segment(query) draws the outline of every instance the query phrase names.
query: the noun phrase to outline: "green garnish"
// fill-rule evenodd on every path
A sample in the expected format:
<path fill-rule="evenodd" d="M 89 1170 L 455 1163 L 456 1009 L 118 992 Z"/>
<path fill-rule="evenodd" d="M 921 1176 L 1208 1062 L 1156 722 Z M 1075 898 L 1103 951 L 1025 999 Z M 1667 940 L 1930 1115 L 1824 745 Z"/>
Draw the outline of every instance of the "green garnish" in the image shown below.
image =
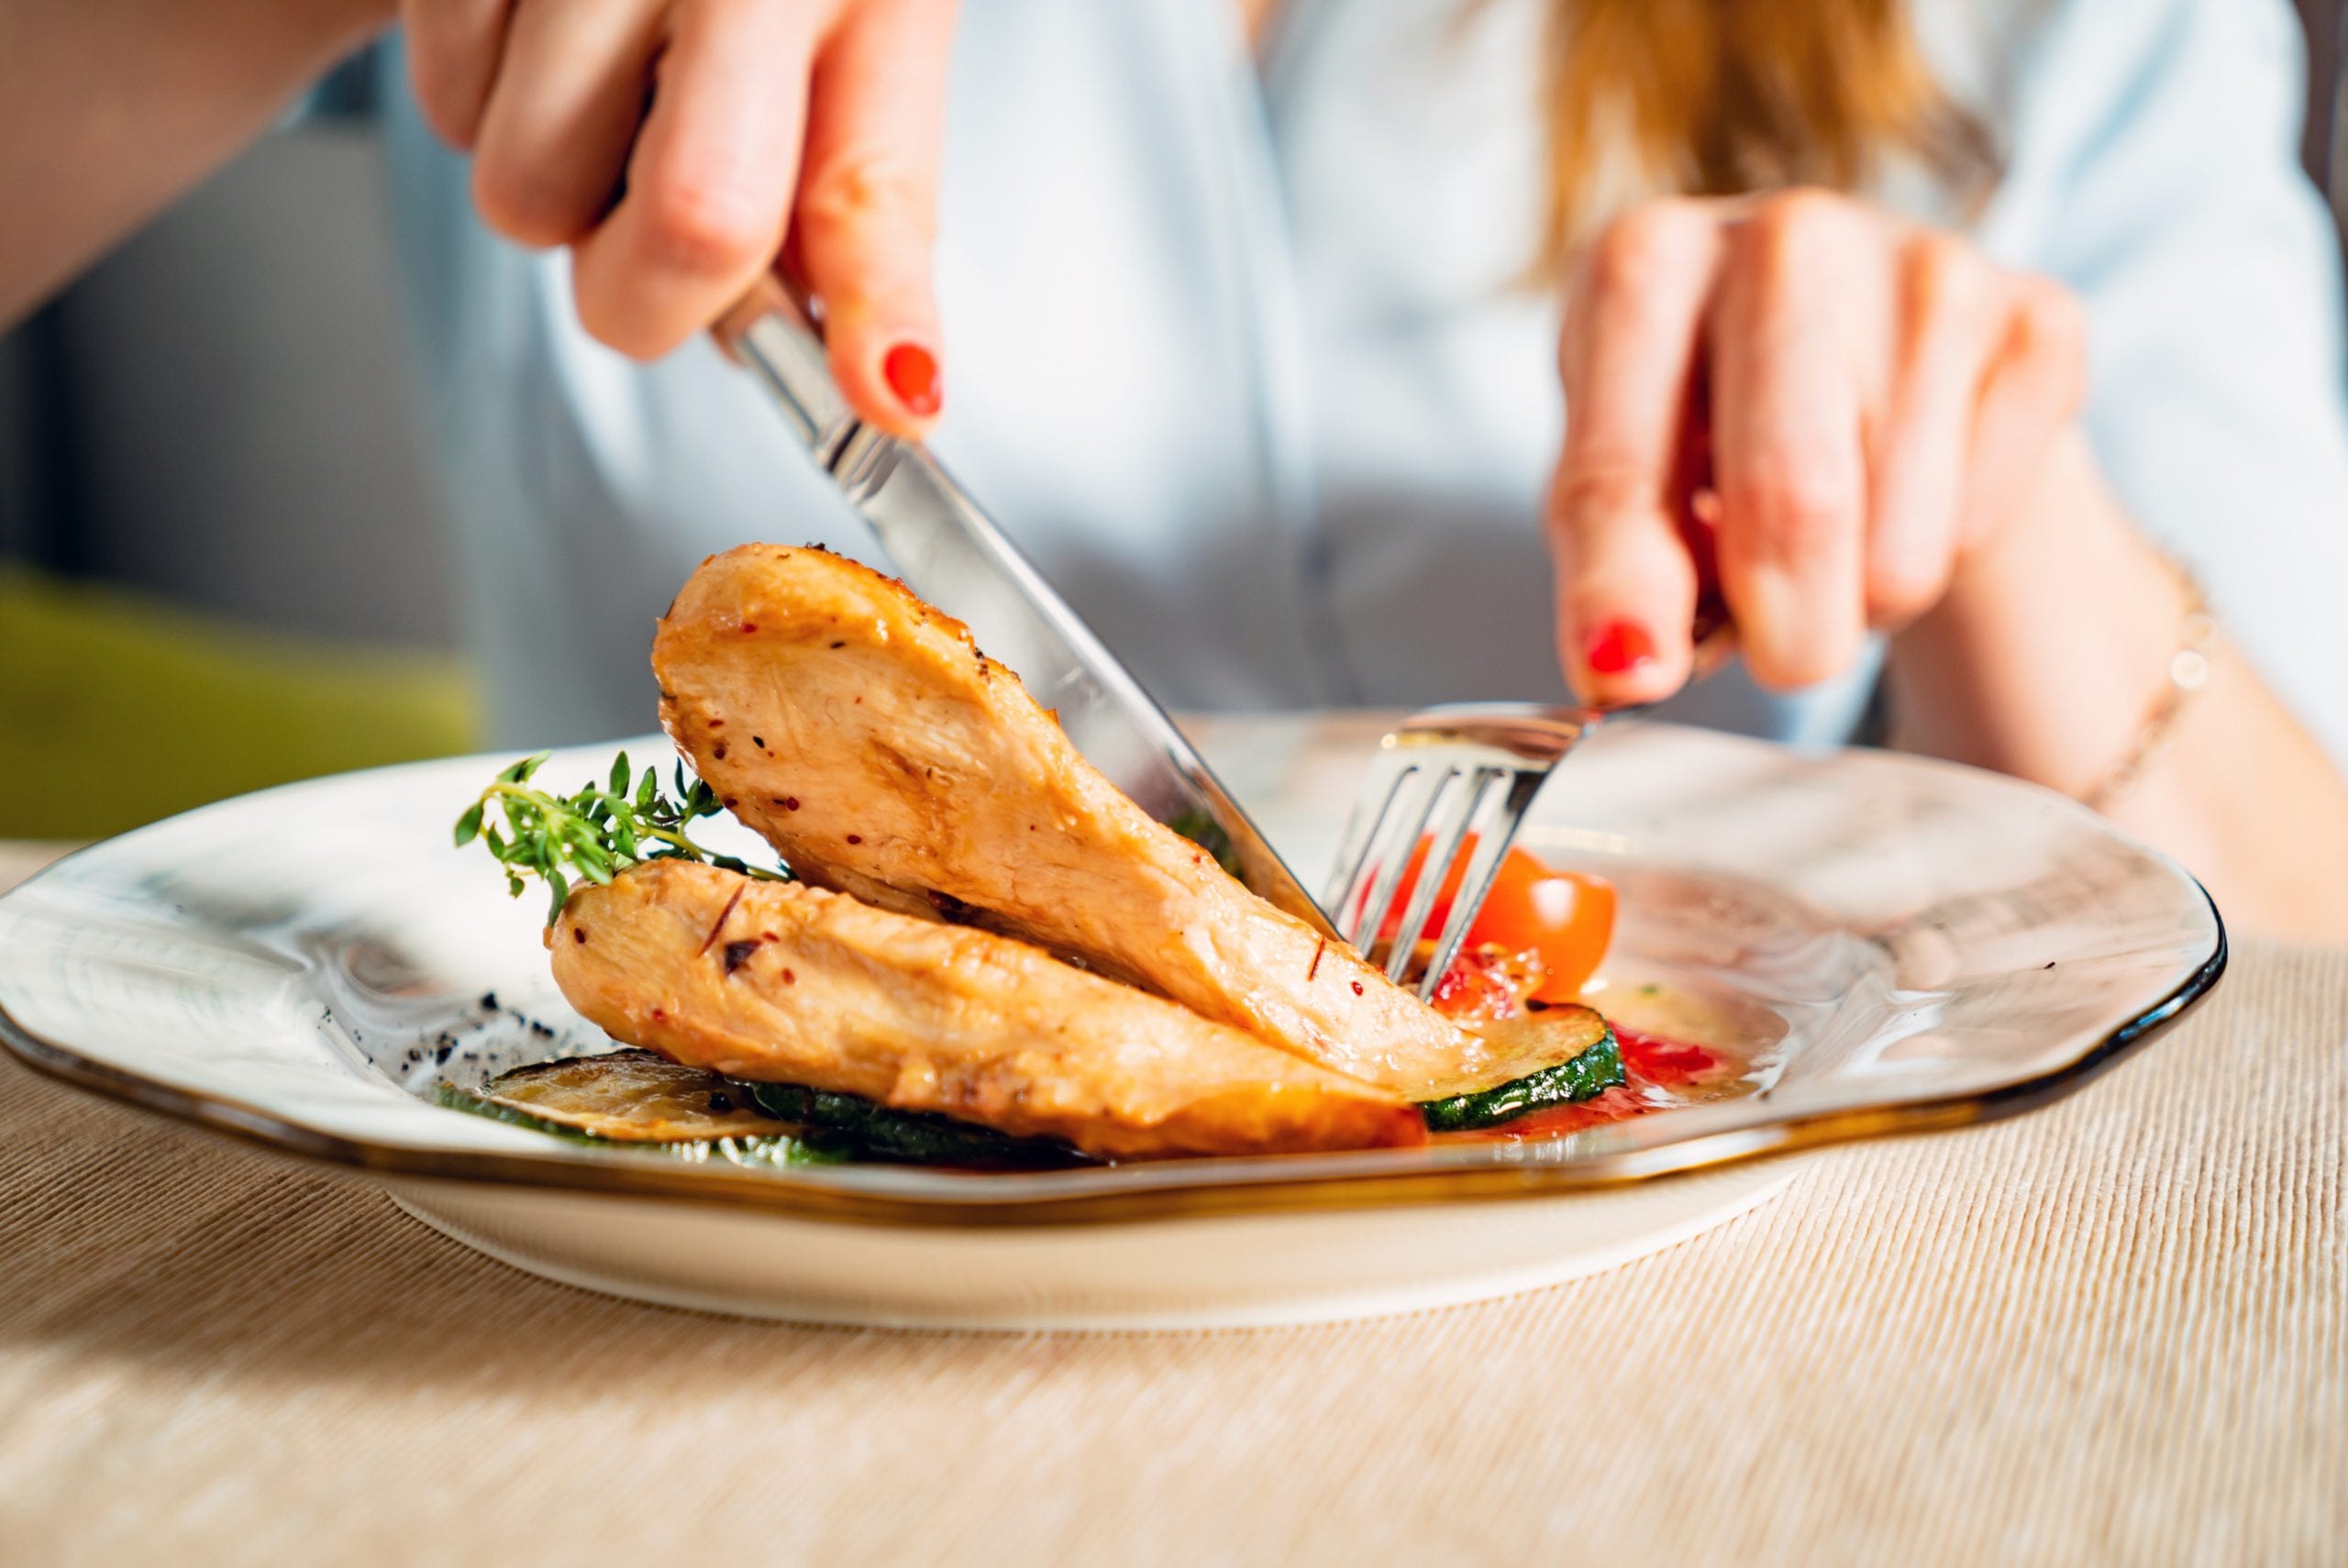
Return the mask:
<path fill-rule="evenodd" d="M 765 881 L 791 880 L 789 870 L 755 867 L 735 856 L 714 854 L 691 840 L 684 829 L 694 821 L 721 813 L 724 804 L 705 782 L 687 779 L 681 762 L 674 770 L 675 800 L 663 793 L 656 768 L 646 768 L 630 791 L 631 767 L 625 753 L 615 758 L 604 785 L 589 784 L 564 797 L 532 787 L 530 781 L 551 754 L 542 752 L 516 762 L 498 775 L 455 823 L 454 843 L 460 847 L 479 838 L 505 870 L 510 893 L 521 896 L 526 875 L 542 878 L 550 889 L 549 924 L 557 918 L 569 894 L 571 875 L 602 886 L 630 866 L 659 858 L 701 861 Z M 504 830 L 484 821 L 493 807 L 503 819 Z"/>

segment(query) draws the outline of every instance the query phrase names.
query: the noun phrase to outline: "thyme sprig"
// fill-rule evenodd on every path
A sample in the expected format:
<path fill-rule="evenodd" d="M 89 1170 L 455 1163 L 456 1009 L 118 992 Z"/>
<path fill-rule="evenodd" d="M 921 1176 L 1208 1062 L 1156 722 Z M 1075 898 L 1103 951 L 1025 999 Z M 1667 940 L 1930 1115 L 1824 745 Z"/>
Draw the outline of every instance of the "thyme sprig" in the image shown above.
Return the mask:
<path fill-rule="evenodd" d="M 692 841 L 685 830 L 692 822 L 721 813 L 724 804 L 704 781 L 687 779 L 681 762 L 674 770 L 675 799 L 663 792 L 656 767 L 633 778 L 626 755 L 616 756 L 604 784 L 589 783 L 567 797 L 533 787 L 531 780 L 551 754 L 543 752 L 515 762 L 498 775 L 455 823 L 453 838 L 460 848 L 479 838 L 505 870 L 509 891 L 518 898 L 531 875 L 545 880 L 550 894 L 549 924 L 557 918 L 570 893 L 572 875 L 601 886 L 632 865 L 656 859 L 687 859 L 766 880 L 790 880 L 789 870 L 755 867 L 736 856 L 715 854 Z M 504 828 L 487 819 L 493 809 Z"/>

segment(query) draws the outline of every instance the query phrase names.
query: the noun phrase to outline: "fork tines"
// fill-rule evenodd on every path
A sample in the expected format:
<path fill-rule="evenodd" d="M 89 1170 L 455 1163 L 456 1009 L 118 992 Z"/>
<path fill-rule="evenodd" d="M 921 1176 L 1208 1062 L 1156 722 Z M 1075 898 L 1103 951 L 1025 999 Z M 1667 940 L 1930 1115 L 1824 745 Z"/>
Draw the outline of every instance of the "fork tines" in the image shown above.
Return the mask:
<path fill-rule="evenodd" d="M 1422 762 L 1404 752 L 1389 755 L 1349 827 L 1343 863 L 1353 868 L 1332 906 L 1348 940 L 1367 956 L 1390 922 L 1404 875 L 1419 860 L 1383 963 L 1388 977 L 1400 980 L 1425 930 L 1441 889 L 1471 835 L 1474 848 L 1441 932 L 1434 933 L 1435 950 L 1420 990 L 1427 996 L 1452 960 L 1543 774 L 1514 767 L 1451 766 L 1430 756 Z M 1416 853 L 1425 839 L 1423 859 Z"/>
<path fill-rule="evenodd" d="M 1429 998 L 1455 958 L 1530 804 L 1555 764 L 1600 716 L 1591 711 L 1522 704 L 1439 706 L 1413 715 L 1383 739 L 1347 826 L 1329 905 L 1342 933 L 1367 957 L 1391 926 L 1382 966 L 1390 978 L 1400 980 L 1423 940 L 1438 898 L 1465 853 L 1465 868 L 1418 990 Z"/>

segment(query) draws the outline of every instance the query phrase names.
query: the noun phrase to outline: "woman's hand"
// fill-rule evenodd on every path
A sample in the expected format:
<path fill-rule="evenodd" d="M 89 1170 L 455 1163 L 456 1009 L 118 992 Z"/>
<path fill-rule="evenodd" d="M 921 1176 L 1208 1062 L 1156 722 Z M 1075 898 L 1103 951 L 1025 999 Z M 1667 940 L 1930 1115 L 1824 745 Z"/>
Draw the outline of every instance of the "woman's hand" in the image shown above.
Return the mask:
<path fill-rule="evenodd" d="M 1613 704 L 1665 698 L 1689 679 L 1699 593 L 1718 587 L 1753 678 L 1778 690 L 1824 680 L 1853 662 L 1867 627 L 1899 627 L 1935 605 L 1968 554 L 1987 543 L 2029 492 L 2053 441 L 2075 414 L 2083 383 L 2080 312 L 2055 283 L 1995 268 L 1954 235 L 1906 223 L 1840 195 L 1801 190 L 1744 201 L 1663 200 L 1639 207 L 1604 229 L 1583 254 L 1569 281 L 1561 355 L 1568 423 L 1548 518 L 1557 559 L 1560 660 L 1584 698 Z"/>
<path fill-rule="evenodd" d="M 2012 774 L 2077 796 L 2099 795 L 2124 760 L 2140 756 L 2165 695 L 2192 601 L 2175 568 L 2143 540 L 2106 484 L 2074 418 L 2083 384 L 2079 309 L 2053 283 L 1993 268 L 1957 239 L 1831 195 L 1803 192 L 1741 203 L 1670 201 L 1641 207 L 1600 234 L 1570 283 L 1561 356 L 1569 419 L 1552 502 L 1562 663 L 1585 697 L 1611 704 L 1667 697 L 1689 675 L 1691 619 L 1705 591 L 1718 587 L 1755 679 L 1784 688 L 1831 677 L 1852 661 L 1866 626 L 1897 628 L 1887 671 L 1896 727 L 1905 746 Z M 2184 859 L 2245 929 L 2334 942 L 2348 939 L 2348 784 L 2243 657 L 2221 637 L 2209 650 L 2206 683 L 2165 724 L 2165 745 L 2108 809 L 2122 826 Z"/>
<path fill-rule="evenodd" d="M 954 0 L 402 0 L 415 90 L 429 124 L 453 145 L 472 152 L 475 203 L 493 229 L 526 246 L 571 248 L 577 313 L 592 336 L 638 359 L 664 354 L 717 318 L 781 255 L 794 281 L 820 301 L 835 376 L 861 415 L 898 435 L 919 436 L 940 411 L 938 335 L 929 258 Z"/>

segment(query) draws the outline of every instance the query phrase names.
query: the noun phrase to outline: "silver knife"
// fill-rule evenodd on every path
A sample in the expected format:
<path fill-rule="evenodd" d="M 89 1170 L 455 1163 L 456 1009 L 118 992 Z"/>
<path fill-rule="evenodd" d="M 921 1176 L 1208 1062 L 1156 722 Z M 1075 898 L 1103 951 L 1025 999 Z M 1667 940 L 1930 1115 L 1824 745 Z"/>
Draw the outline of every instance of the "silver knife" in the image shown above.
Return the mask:
<path fill-rule="evenodd" d="M 717 341 L 765 386 L 812 457 L 871 526 L 904 581 L 915 593 L 967 624 L 983 651 L 1016 672 L 1039 704 L 1056 711 L 1063 731 L 1085 757 L 1150 815 L 1205 846 L 1255 892 L 1333 939 L 1342 940 L 1328 918 L 1154 700 L 926 449 L 869 426 L 851 412 L 830 373 L 825 348 L 780 284 L 770 281 L 716 326 Z"/>

